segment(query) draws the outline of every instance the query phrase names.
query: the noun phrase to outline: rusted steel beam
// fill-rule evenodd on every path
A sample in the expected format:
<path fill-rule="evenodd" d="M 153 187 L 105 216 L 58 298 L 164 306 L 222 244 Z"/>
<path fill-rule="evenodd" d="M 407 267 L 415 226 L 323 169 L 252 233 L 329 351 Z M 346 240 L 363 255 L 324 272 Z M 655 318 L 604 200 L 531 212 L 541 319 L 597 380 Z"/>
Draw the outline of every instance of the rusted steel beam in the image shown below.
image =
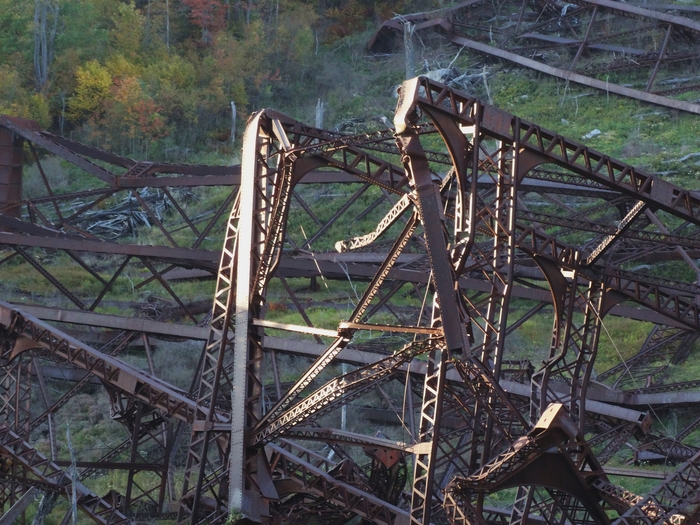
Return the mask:
<path fill-rule="evenodd" d="M 359 434 L 336 429 L 312 427 L 292 427 L 284 432 L 285 438 L 296 438 L 306 440 L 310 440 L 328 442 L 335 442 L 349 445 L 367 447 L 372 447 L 390 450 L 393 452 L 405 453 L 409 450 L 410 446 L 406 444 L 386 439 Z"/>
<path fill-rule="evenodd" d="M 155 258 L 165 261 L 179 261 L 213 270 L 217 254 L 208 250 L 146 245 L 114 243 L 102 241 L 82 240 L 71 238 L 56 238 L 0 232 L 0 244 L 12 246 L 34 247 L 63 250 L 72 250 L 80 252 L 88 252 L 105 254 L 126 255 L 148 258 Z"/>
<path fill-rule="evenodd" d="M 78 468 L 105 469 L 123 470 L 136 469 L 152 471 L 161 471 L 164 469 L 163 465 L 148 463 L 130 463 L 120 462 L 98 461 L 76 461 L 74 465 Z M 72 465 L 71 461 L 61 460 L 53 462 L 60 467 L 68 467 Z"/>
<path fill-rule="evenodd" d="M 700 237 L 694 236 L 684 236 L 632 229 L 627 229 L 619 232 L 614 226 L 604 225 L 583 219 L 575 218 L 523 211 L 518 211 L 518 220 L 574 229 L 580 231 L 588 231 L 594 233 L 608 235 L 615 235 L 623 239 L 629 239 L 640 242 L 640 250 L 648 250 L 649 246 L 642 243 L 656 243 L 674 247 L 678 246 L 693 250 L 700 250 Z"/>
<path fill-rule="evenodd" d="M 489 490 L 488 485 L 498 486 L 509 485 L 508 479 L 512 477 L 520 478 L 516 485 L 532 485 L 541 484 L 575 495 L 594 517 L 595 523 L 606 524 L 611 523 L 600 506 L 600 496 L 591 488 L 597 480 L 607 481 L 605 474 L 598 464 L 595 458 L 571 420 L 567 421 L 563 406 L 559 404 L 551 404 L 527 436 L 516 441 L 502 454 L 467 478 L 455 478 L 448 490 L 464 497 L 473 491 Z M 561 446 L 562 451 L 567 450 L 568 452 L 548 458 L 543 453 L 545 449 L 558 441 L 562 443 L 578 443 L 575 447 Z M 540 469 L 535 466 L 539 460 L 542 464 Z M 571 477 L 570 482 L 564 481 L 567 477 Z M 582 469 L 579 474 L 575 473 L 577 469 Z"/>
<path fill-rule="evenodd" d="M 379 384 L 391 378 L 406 363 L 411 360 L 417 355 L 429 351 L 429 345 L 422 344 L 411 345 L 391 356 L 378 360 L 371 364 L 357 369 L 326 384 L 310 394 L 301 401 L 288 409 L 266 426 L 260 426 L 252 437 L 252 445 L 270 442 L 278 435 L 304 422 L 312 417 L 316 417 L 333 409 L 339 404 L 345 404 L 365 393 L 369 389 L 373 389 Z"/>
<path fill-rule="evenodd" d="M 479 25 L 476 10 L 480 2 L 467 2 L 447 11 L 439 11 L 416 14 L 411 19 L 416 25 L 417 30 L 436 30 L 444 33 L 450 42 L 465 47 L 570 81 L 644 101 L 697 114 L 700 110 L 700 106 L 658 95 L 649 92 L 661 64 L 680 57 L 669 54 L 664 43 L 659 50 L 646 50 L 596 41 L 590 34 L 593 27 L 604 24 L 595 17 L 600 13 L 649 22 L 650 28 L 660 24 L 666 26 L 666 41 L 672 32 L 687 39 L 697 41 L 700 34 L 700 24 L 690 19 L 611 0 L 579 0 L 575 2 L 580 8 L 561 12 L 545 3 L 534 29 L 546 26 L 548 22 L 556 28 L 576 17 L 569 27 L 578 26 L 586 11 L 593 11 L 582 40 L 563 37 L 557 34 L 543 34 L 532 31 L 521 32 L 522 22 L 530 6 L 524 1 L 519 9 L 518 23 L 499 32 L 496 41 L 501 40 L 496 46 L 485 44 L 483 40 L 469 38 L 466 33 L 470 29 L 485 32 Z M 625 67 L 645 65 L 654 66 L 644 91 L 602 81 L 590 76 L 576 72 L 574 68 L 584 48 L 619 54 L 638 56 L 637 61 L 627 63 Z M 532 48 L 520 49 L 514 48 L 512 42 L 516 39 L 527 39 L 539 41 L 546 45 L 561 45 L 578 46 L 578 50 L 568 70 L 531 59 Z M 401 32 L 404 17 L 387 20 L 369 42 L 370 49 L 382 46 L 381 40 L 391 40 L 391 34 Z M 681 54 L 683 59 L 690 59 L 696 52 L 692 50 Z M 483 10 L 489 13 L 489 7 L 483 4 Z M 460 18 L 466 17 L 467 25 L 463 24 Z M 614 69 L 613 65 L 609 65 L 608 70 Z M 460 34 L 464 27 L 464 34 Z M 492 35 L 489 40 L 494 41 Z"/>
<path fill-rule="evenodd" d="M 700 473 L 698 469 L 698 461 L 700 461 L 700 454 L 697 454 L 679 467 L 677 471 L 668 476 L 663 483 L 648 496 L 643 498 L 612 523 L 616 525 L 638 525 L 650 523 L 649 507 L 654 507 L 651 515 L 656 523 L 671 523 L 675 521 L 682 522 L 687 518 L 695 521 L 698 516 L 698 506 L 697 495 L 700 488 Z"/>
<path fill-rule="evenodd" d="M 332 504 L 344 509 L 352 509 L 359 515 L 375 523 L 389 525 L 393 524 L 398 517 L 404 519 L 408 518 L 405 511 L 384 501 L 368 492 L 333 478 L 327 471 L 314 465 L 286 448 L 284 443 L 280 445 L 267 445 L 273 454 L 272 463 L 279 465 L 284 476 L 297 482 L 300 486 L 299 491 L 308 491 L 319 495 Z"/>
<path fill-rule="evenodd" d="M 283 259 L 278 270 L 282 275 L 298 277 L 303 276 L 323 275 L 329 278 L 348 278 L 344 268 L 340 264 L 316 258 L 297 258 L 293 259 Z M 608 312 L 612 315 L 661 324 L 670 323 L 678 327 L 684 326 L 669 320 L 667 316 L 647 309 L 636 308 L 624 305 L 616 305 Z M 535 288 L 529 288 L 513 284 L 513 297 L 524 298 L 545 302 L 551 302 L 551 294 L 541 289 Z M 423 271 L 392 268 L 388 273 L 388 278 L 405 280 L 407 282 L 424 283 L 428 282 L 428 277 Z M 365 279 L 370 278 L 377 272 L 373 266 L 353 264 L 347 266 L 347 271 L 352 278 Z M 459 284 L 466 289 L 484 292 L 490 290 L 489 286 L 484 280 L 462 277 Z"/>
<path fill-rule="evenodd" d="M 85 170 L 94 175 L 91 163 L 85 160 L 91 158 L 113 165 L 126 170 L 123 174 L 113 174 L 115 188 L 124 189 L 170 187 L 234 186 L 240 185 L 240 165 L 221 166 L 179 164 L 156 162 L 145 163 L 121 156 L 40 130 L 35 122 L 2 115 L 0 119 L 0 126 L 8 132 L 16 133 L 31 143 L 43 147 L 48 145 L 53 147 L 45 149 L 83 168 L 90 167 Z M 356 178 L 340 172 L 319 170 L 313 170 L 303 177 L 300 183 L 305 184 L 344 182 L 356 182 Z M 74 196 L 70 194 L 47 197 L 51 199 L 64 200 Z M 109 179 L 106 171 L 100 171 L 98 178 Z M 21 165 L 21 158 L 15 154 L 13 158 L 16 165 Z M 389 132 L 382 140 L 393 140 Z M 370 144 L 368 137 L 363 135 L 366 145 Z M 20 194 L 13 201 L 20 201 Z"/>
<path fill-rule="evenodd" d="M 114 174 L 68 149 L 43 136 L 38 129 L 38 125 L 34 122 L 4 115 L 0 117 L 0 125 L 12 131 L 27 140 L 65 159 L 101 180 L 110 186 L 114 187 L 116 178 Z"/>
<path fill-rule="evenodd" d="M 18 204 L 21 199 L 22 185 L 23 140 L 10 129 L 0 127 L 0 189 L 0 209 L 2 213 L 15 218 L 20 217 L 20 209 Z"/>
<path fill-rule="evenodd" d="M 600 389 L 591 389 L 586 392 L 586 409 L 590 414 L 607 416 L 641 425 L 645 417 L 644 413 L 636 410 L 615 405 L 620 405 L 642 409 L 647 406 L 645 401 L 641 398 L 637 398 L 634 394 L 610 393 Z M 313 345 L 307 342 L 300 341 L 296 342 L 272 337 L 264 337 L 265 348 L 302 356 L 316 357 L 323 353 L 326 345 Z M 380 354 L 346 348 L 337 357 L 338 361 L 350 363 L 356 365 L 370 365 L 385 358 Z M 508 380 L 502 379 L 499 383 L 501 388 L 509 395 L 530 399 L 530 387 Z M 421 362 L 412 362 L 408 364 L 399 364 L 395 370 L 405 373 L 407 370 L 410 374 L 420 377 L 426 374 L 426 364 Z M 448 382 L 458 383 L 462 381 L 462 377 L 454 370 L 449 370 L 447 376 Z"/>
<path fill-rule="evenodd" d="M 201 327 L 70 310 L 33 309 L 39 316 L 68 323 L 207 341 L 201 374 L 196 375 L 193 395 L 79 342 L 11 306 L 0 307 L 7 359 L 30 349 L 33 362 L 47 356 L 74 363 L 103 380 L 117 416 L 130 424 L 128 437 L 83 470 L 86 476 L 101 466 L 127 470 L 126 506 L 163 507 L 168 456 L 139 464 L 144 438 L 171 447 L 160 432 L 166 415 L 193 424 L 179 523 L 223 522 L 230 508 L 265 522 L 302 516 L 312 499 L 328 518 L 412 519 L 416 523 L 441 520 L 540 523 L 557 519 L 579 523 L 606 523 L 595 502 L 603 501 L 625 513 L 616 488 L 589 481 L 606 477 L 575 430 L 554 449 L 539 447 L 574 467 L 567 481 L 579 488 L 579 499 L 556 489 L 520 490 L 514 511 L 487 509 L 483 494 L 506 483 L 497 464 L 519 438 L 529 437 L 528 407 L 533 401 L 541 412 L 552 399 L 566 403 L 572 425 L 601 432 L 594 442 L 615 448 L 648 432 L 650 417 L 630 408 L 664 400 L 677 404 L 694 400 L 694 383 L 635 388 L 631 393 L 594 386 L 590 379 L 604 314 L 697 328 L 696 285 L 623 270 L 613 261 L 635 261 L 652 247 L 658 257 L 672 255 L 664 246 L 683 246 L 693 250 L 700 219 L 700 198 L 586 147 L 433 82 L 418 78 L 405 87 L 397 118 L 400 149 L 394 150 L 392 130 L 348 137 L 310 128 L 272 111 L 259 113 L 249 130 L 241 200 L 231 209 L 222 252 L 198 250 L 224 209 L 203 227 L 176 203 L 173 214 L 193 240 L 193 248 L 147 247 L 89 240 L 59 230 L 81 215 L 51 224 L 61 197 L 51 195 L 28 208 L 38 224 L 2 218 L 17 246 L 72 251 L 92 270 L 83 252 L 146 258 L 156 281 L 175 294 L 166 275 L 197 267 L 198 277 L 213 276 L 217 256 L 220 261 L 210 327 Z M 346 460 L 336 464 L 285 442 L 286 438 L 324 440 L 340 458 L 347 458 L 341 446 L 383 447 L 390 454 L 412 452 L 420 459 L 411 514 L 392 514 L 393 501 L 372 493 L 366 477 Z M 318 330 L 306 314 L 304 325 L 278 321 L 276 300 L 264 308 L 268 287 L 276 275 L 350 280 L 358 300 L 347 321 Z M 421 437 L 410 447 L 352 433 L 297 427 L 343 406 L 391 378 L 405 381 L 404 398 L 393 400 L 390 388 L 381 392 L 390 409 L 374 404 L 356 410 L 367 417 L 387 417 L 414 430 L 415 409 L 399 410 L 421 399 Z M 195 167 L 184 177 L 159 177 L 160 173 L 182 174 L 179 168 L 115 156 L 54 138 L 55 143 L 79 156 L 113 163 L 118 185 L 208 178 L 206 168 Z M 540 311 L 556 315 L 549 357 L 538 375 L 528 362 L 516 362 L 507 340 Z M 329 232 L 345 217 L 375 217 L 379 225 L 366 236 L 353 232 L 341 255 L 293 252 L 301 246 L 333 245 Z M 301 183 L 355 182 L 358 186 L 339 192 L 338 206 L 324 216 Z M 649 434 L 638 450 L 684 460 L 696 453 L 694 448 Z M 281 382 L 277 352 L 312 357 L 315 362 L 287 384 Z M 362 366 L 310 392 L 304 390 L 336 360 Z M 442 506 L 442 492 L 455 476 L 482 485 Z M 280 309 L 307 307 L 294 282 L 284 280 Z M 297 204 L 314 225 L 305 238 L 287 229 Z M 516 452 L 511 462 L 528 482 L 544 467 Z M 418 140 L 427 133 L 440 134 L 445 151 L 423 151 Z M 427 363 L 396 351 L 414 337 L 416 347 L 431 353 Z M 685 355 L 670 339 L 666 348 L 650 343 L 644 355 Z M 185 296 L 175 296 L 175 315 L 202 313 Z M 292 339 L 298 333 L 335 338 L 330 346 Z M 265 445 L 280 447 L 328 476 L 317 474 L 285 453 L 263 454 Z M 137 470 L 152 468 L 158 480 L 138 489 Z M 107 294 L 118 273 L 99 281 L 98 300 Z M 638 209 L 663 209 L 658 226 Z M 634 378 L 644 373 L 641 356 L 629 361 Z M 272 364 L 275 383 L 271 393 L 264 367 Z M 587 248 L 563 242 L 583 234 Z M 47 403 L 47 413 L 61 409 L 66 399 Z M 385 238 L 388 242 L 372 252 L 353 253 L 353 248 L 370 249 Z M 355 335 L 382 332 L 386 338 L 366 340 Z M 617 304 L 622 299 L 636 300 L 644 309 Z M 95 192 L 88 207 L 111 193 Z M 474 474 L 489 470 L 496 476 L 489 481 Z M 237 177 L 224 168 L 212 177 Z M 270 336 L 271 330 L 289 332 L 288 338 Z M 371 193 L 361 207 L 358 190 Z M 160 219 L 164 233 L 174 236 L 166 221 Z M 396 165 L 402 153 L 405 169 Z"/>
<path fill-rule="evenodd" d="M 700 23 L 688 18 L 651 10 L 637 5 L 611 0 L 573 0 L 572 3 L 583 6 L 598 6 L 623 15 L 636 18 L 656 20 L 684 28 L 700 34 Z"/>
<path fill-rule="evenodd" d="M 32 487 L 0 517 L 0 525 L 11 525 L 19 521 L 22 514 L 34 501 L 40 494 L 40 492 L 36 487 Z"/>
<path fill-rule="evenodd" d="M 188 422 L 194 421 L 194 413 L 195 403 L 183 394 L 160 380 L 155 380 L 148 375 L 116 358 L 103 354 L 62 333 L 57 329 L 4 303 L 0 303 L 0 323 L 4 326 L 16 337 L 14 344 L 4 350 L 2 358 L 12 360 L 25 351 L 34 348 L 42 348 L 71 363 L 87 370 L 92 374 L 122 390 L 128 395 L 138 398 L 151 406 L 161 409 L 166 413 Z"/>
<path fill-rule="evenodd" d="M 339 354 L 349 341 L 352 330 L 341 331 L 336 339 L 316 361 L 309 369 L 261 420 L 260 425 L 277 417 L 289 404 L 293 399 L 300 392 Z M 364 314 L 382 283 L 389 275 L 393 266 L 409 239 L 416 226 L 416 220 L 411 220 L 406 226 L 395 243 L 392 250 L 380 267 L 372 270 L 374 277 L 363 296 L 355 308 L 350 318 L 350 322 L 357 322 L 363 318 Z"/>
<path fill-rule="evenodd" d="M 665 479 L 666 475 L 662 472 L 649 470 L 627 468 L 605 467 L 605 472 L 609 475 L 638 478 L 653 479 Z"/>
<path fill-rule="evenodd" d="M 417 84 L 423 90 L 419 98 L 439 111 L 455 118 L 467 125 L 473 125 L 479 119 L 481 129 L 492 137 L 512 143 L 519 139 L 519 144 L 533 156 L 527 159 L 530 169 L 544 163 L 553 163 L 620 193 L 649 203 L 695 225 L 700 225 L 700 197 L 696 193 L 677 186 L 570 139 L 519 118 L 493 106 L 484 105 L 483 116 L 479 116 L 474 113 L 478 105 L 474 98 L 423 77 L 419 77 L 410 82 Z"/>
<path fill-rule="evenodd" d="M 9 455 L 13 461 L 18 461 L 31 471 L 32 475 L 40 481 L 56 487 L 65 497 L 70 498 L 68 489 L 72 482 L 71 478 L 58 466 L 33 448 L 30 444 L 14 433 L 4 425 L 0 425 L 0 450 Z M 106 525 L 126 525 L 134 522 L 104 500 L 93 493 L 82 484 L 76 483 L 78 496 L 77 501 L 78 507 L 90 517 L 96 523 Z"/>

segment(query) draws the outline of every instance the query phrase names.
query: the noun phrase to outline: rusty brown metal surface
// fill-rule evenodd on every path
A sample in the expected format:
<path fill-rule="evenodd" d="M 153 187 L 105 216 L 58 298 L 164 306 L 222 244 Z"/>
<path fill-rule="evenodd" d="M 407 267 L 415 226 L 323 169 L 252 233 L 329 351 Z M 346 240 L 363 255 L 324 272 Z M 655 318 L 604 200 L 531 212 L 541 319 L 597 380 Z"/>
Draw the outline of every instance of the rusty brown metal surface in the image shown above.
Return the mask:
<path fill-rule="evenodd" d="M 52 154 L 73 163 L 95 179 L 95 187 L 71 194 L 55 192 L 46 173 L 43 193 L 3 204 L 0 272 L 33 272 L 40 294 L 5 287 L 1 308 L 0 504 L 7 510 L 32 487 L 70 497 L 64 483 L 69 460 L 51 445 L 49 454 L 39 454 L 30 443 L 45 435 L 52 444 L 71 400 L 99 382 L 122 433 L 95 459 L 77 458 L 84 512 L 96 523 L 177 519 L 178 523 L 223 523 L 232 511 L 261 523 L 349 523 L 361 518 L 374 523 L 646 523 L 655 519 L 696 519 L 698 381 L 676 380 L 673 367 L 694 356 L 700 318 L 697 301 L 700 196 L 429 79 L 417 78 L 403 84 L 393 130 L 350 136 L 314 129 L 273 111 L 261 111 L 248 123 L 242 168 L 171 165 L 132 160 L 42 132 L 32 123 L 0 117 L 0 129 L 15 143 L 20 137 L 39 166 Z M 162 378 L 153 356 L 185 341 L 205 343 L 189 388 L 176 387 Z M 650 336 L 623 359 L 600 370 L 601 340 L 609 352 L 613 316 L 644 325 Z M 665 462 L 667 478 L 648 496 L 633 494 L 609 481 L 608 475 L 659 478 L 631 462 Z M 87 488 L 105 472 L 124 473 L 124 481 L 110 494 L 96 495 Z M 217 207 L 204 211 L 191 205 L 199 192 L 218 185 L 223 189 Z M 537 348 L 521 335 L 534 320 L 552 326 Z M 488 497 L 514 486 L 518 490 L 508 507 L 494 508 Z M 318 306 L 337 312 L 337 321 L 315 327 Z M 683 422 L 673 437 L 661 426 L 669 413 Z M 61 268 L 68 259 L 81 276 L 80 287 Z M 212 291 L 214 304 L 191 291 L 198 285 Z M 127 283 L 136 298 L 125 302 L 117 287 Z M 126 361 L 132 351 L 144 356 L 141 369 Z M 478 2 L 467 2 L 443 14 L 451 16 Z M 50 386 L 67 376 L 59 396 Z M 184 485 L 176 486 L 176 473 L 184 472 Z"/>
<path fill-rule="evenodd" d="M 698 91 L 698 85 L 678 76 L 688 77 L 688 71 L 694 70 L 693 59 L 697 54 L 700 23 L 688 17 L 664 12 L 674 6 L 653 6 L 608 0 L 578 0 L 566 6 L 547 1 L 501 3 L 497 6 L 484 2 L 465 2 L 448 9 L 398 17 L 385 21 L 369 42 L 368 48 L 376 52 L 385 52 L 395 48 L 403 32 L 403 23 L 412 23 L 415 30 L 427 35 L 439 33 L 456 46 L 465 47 L 495 59 L 500 59 L 571 82 L 665 107 L 698 114 L 700 107 L 697 103 L 674 99 L 670 95 L 687 91 Z M 636 70 L 648 76 L 634 85 L 622 85 L 597 78 L 596 74 L 618 70 Z M 677 11 L 690 16 L 692 10 L 684 11 L 679 4 Z M 680 74 L 678 64 L 685 64 Z"/>

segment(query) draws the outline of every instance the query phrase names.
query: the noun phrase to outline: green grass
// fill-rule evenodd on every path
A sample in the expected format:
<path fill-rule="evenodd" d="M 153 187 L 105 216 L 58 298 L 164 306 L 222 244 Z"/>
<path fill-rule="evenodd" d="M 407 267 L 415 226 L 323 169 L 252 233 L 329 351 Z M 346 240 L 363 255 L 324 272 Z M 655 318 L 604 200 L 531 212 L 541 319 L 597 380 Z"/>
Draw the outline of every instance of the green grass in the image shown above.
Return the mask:
<path fill-rule="evenodd" d="M 521 70 L 497 73 L 489 81 L 494 104 L 516 115 L 575 140 L 580 141 L 593 148 L 642 168 L 654 171 L 676 171 L 669 177 L 675 182 L 683 186 L 697 188 L 700 183 L 700 169 L 689 162 L 684 164 L 669 162 L 687 153 L 697 151 L 695 138 L 700 130 L 700 119 L 695 115 L 646 104 L 635 100 L 566 82 L 533 72 Z M 599 129 L 602 134 L 590 139 L 581 139 L 593 129 Z"/>
<path fill-rule="evenodd" d="M 628 359 L 637 353 L 641 348 L 653 326 L 649 323 L 634 321 L 624 318 L 608 315 L 603 320 L 603 327 L 601 331 L 595 368 L 596 372 L 603 372 L 622 361 Z"/>
<path fill-rule="evenodd" d="M 700 188 L 700 168 L 692 161 L 680 162 L 676 159 L 695 150 L 700 123 L 697 117 L 646 105 L 526 71 L 497 71 L 488 81 L 496 106 L 633 164 L 654 171 L 671 172 L 664 177 L 685 187 Z M 390 118 L 394 107 L 390 89 L 402 80 L 401 61 L 395 57 L 386 60 L 376 71 L 357 55 L 355 42 L 338 49 L 339 60 L 356 63 L 359 76 L 329 92 L 328 128 L 351 117 L 384 115 Z M 125 428 L 104 416 L 110 410 L 104 394 L 88 391 L 75 397 L 56 423 L 65 435 L 65 421 L 70 417 L 74 444 L 89 458 L 95 458 L 110 444 L 127 435 Z M 289 279 L 314 326 L 335 330 L 341 320 L 348 319 L 367 283 L 318 279 L 318 291 L 309 290 L 309 279 Z M 595 369 L 598 373 L 635 354 L 644 342 L 652 325 L 607 315 L 604 322 Z M 371 188 L 347 210 L 346 215 L 311 245 L 310 252 L 332 251 L 336 241 L 370 233 L 391 205 L 383 203 L 361 220 L 352 219 L 382 195 L 379 189 Z M 530 360 L 537 368 L 549 354 L 553 317 L 550 309 L 520 326 L 506 341 L 506 358 Z M 154 358 L 158 376 L 180 388 L 188 389 L 202 343 L 158 342 Z M 53 287 L 28 265 L 11 262 L 3 265 L 3 291 L 32 303 L 46 300 L 68 306 L 65 299 L 59 299 Z M 325 224 L 362 184 L 336 185 L 300 185 L 296 190 Z M 66 256 L 38 250 L 34 252 L 52 273 L 81 297 L 94 297 L 102 286 Z M 155 282 L 138 290 L 133 287 L 148 274 L 134 264 L 117 282 L 107 298 L 112 301 L 141 301 L 154 296 L 170 301 L 168 294 Z M 101 182 L 64 162 L 49 158 L 43 162 L 56 192 L 61 193 L 102 186 Z M 303 318 L 289 302 L 281 284 L 273 278 L 267 290 L 268 319 L 305 326 Z M 228 193 L 217 188 L 196 188 L 183 206 L 190 216 L 205 214 L 222 204 Z M 297 209 L 289 216 L 288 235 L 300 246 L 320 227 L 309 216 Z M 362 419 L 349 409 L 348 430 L 370 433 L 380 430 L 394 439 L 409 440 L 405 430 L 399 426 L 385 427 Z M 212 300 L 214 282 L 171 282 L 175 292 L 193 300 Z M 278 359 L 282 382 L 296 380 L 309 365 L 311 360 L 279 354 Z M 100 495 L 112 488 L 119 490 L 125 485 L 124 472 L 95 476 L 88 484 Z M 700 378 L 700 366 L 692 355 L 688 362 L 670 367 L 670 375 L 675 381 Z M 167 239 L 155 227 L 138 229 L 136 239 L 128 238 L 122 242 L 168 245 Z M 25 170 L 25 197 L 35 197 L 45 193 L 36 166 Z M 421 300 L 407 284 L 393 301 L 393 305 L 419 307 Z M 228 210 L 201 247 L 218 251 Z M 624 479 L 616 480 L 635 493 L 644 494 L 659 481 Z M 512 502 L 515 488 L 488 495 L 487 504 L 506 506 Z M 229 163 L 217 151 L 199 153 L 188 161 L 216 164 Z M 311 384 L 310 389 L 341 373 L 340 367 L 332 365 Z M 141 369 L 148 369 L 144 354 L 135 351 L 123 358 Z M 678 276 L 679 268 L 670 262 L 652 270 L 662 276 Z M 173 235 L 180 246 L 189 244 L 195 236 L 186 228 Z M 444 150 L 440 137 L 433 135 L 425 139 L 426 149 Z M 340 411 L 321 418 L 322 425 L 339 427 Z M 312 337 L 268 329 L 270 335 L 314 341 Z M 99 312 L 131 315 L 118 306 L 104 305 Z M 375 392 L 353 403 L 383 404 Z M 464 69 L 476 58 L 465 52 L 455 64 Z M 303 108 L 278 108 L 309 122 Z M 401 399 L 400 385 L 390 383 L 385 387 L 393 398 Z M 384 311 L 369 320 L 376 323 L 396 321 Z M 171 209 L 165 219 L 168 224 L 179 224 L 180 219 Z M 589 140 L 580 138 L 596 127 L 602 134 Z M 46 435 L 36 441 L 39 450 L 48 452 Z M 361 331 L 356 338 L 360 343 L 377 335 Z M 689 443 L 700 443 L 700 429 L 687 438 Z M 100 205 L 104 210 L 120 201 L 121 195 Z M 680 423 L 664 419 L 664 426 L 680 429 Z M 102 258 L 105 267 L 114 265 L 116 258 Z M 57 523 L 58 509 L 46 523 Z M 264 381 L 271 383 L 271 373 L 268 366 Z M 513 308 L 521 312 L 521 304 L 513 300 Z M 61 458 L 67 453 L 61 437 Z M 394 237 L 398 225 L 386 237 Z M 110 278 L 106 267 L 102 277 Z"/>

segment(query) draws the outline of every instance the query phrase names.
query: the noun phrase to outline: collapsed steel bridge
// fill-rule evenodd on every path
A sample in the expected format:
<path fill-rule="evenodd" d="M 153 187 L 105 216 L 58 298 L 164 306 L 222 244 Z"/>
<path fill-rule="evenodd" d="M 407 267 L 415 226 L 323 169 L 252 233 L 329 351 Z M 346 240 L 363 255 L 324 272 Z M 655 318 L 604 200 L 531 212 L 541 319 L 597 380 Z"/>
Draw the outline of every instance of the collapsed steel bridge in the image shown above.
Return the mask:
<path fill-rule="evenodd" d="M 695 101 L 672 98 L 676 94 L 700 91 L 696 61 L 700 28 L 698 7 L 681 4 L 655 4 L 644 2 L 622 2 L 614 0 L 577 0 L 559 3 L 542 0 L 487 2 L 483 0 L 466 0 L 451 7 L 428 12 L 398 16 L 385 21 L 369 42 L 369 50 L 376 53 L 392 52 L 406 45 L 410 48 L 417 35 L 426 42 L 435 37 L 484 56 L 493 61 L 504 61 L 570 82 L 664 107 L 696 114 L 700 114 L 700 105 Z M 627 73 L 626 83 L 621 85 L 615 75 L 622 70 Z"/>
<path fill-rule="evenodd" d="M 245 132 L 241 169 L 139 162 L 46 133 L 24 120 L 0 117 L 0 180 L 3 190 L 0 268 L 9 276 L 34 271 L 37 294 L 3 279 L 0 436 L 0 500 L 6 520 L 26 520 L 29 505 L 70 515 L 69 499 L 95 523 L 124 523 L 175 520 L 179 523 L 224 523 L 230 514 L 263 523 L 353 523 L 360 519 L 379 524 L 696 523 L 700 517 L 697 429 L 700 425 L 698 379 L 677 376 L 680 368 L 697 354 L 700 196 L 436 82 L 420 77 L 403 83 L 392 129 L 352 136 L 311 128 L 269 109 L 253 115 Z M 58 444 L 57 422 L 76 395 L 88 387 L 105 389 L 123 436 L 95 457 L 77 450 L 73 462 Z M 185 341 L 199 341 L 201 354 L 189 388 L 166 382 L 154 359 Z M 96 177 L 94 188 L 75 193 L 53 186 L 45 151 Z M 649 333 L 637 348 L 618 347 L 614 335 L 621 318 Z M 45 187 L 40 195 L 22 199 L 21 181 L 25 153 Z M 89 488 L 106 473 L 122 473 L 120 482 L 106 495 Z M 203 211 L 192 202 L 204 187 L 216 188 L 216 208 Z M 333 326 L 314 326 L 318 304 L 339 310 Z M 213 308 L 185 283 L 215 283 Z M 630 478 L 647 478 L 656 486 L 646 495 L 623 488 Z M 123 355 L 135 347 L 147 357 L 143 368 L 130 364 Z M 538 346 L 526 329 L 546 323 L 545 343 Z M 64 268 L 67 260 L 81 272 L 79 280 Z M 224 231 L 223 247 L 214 247 L 216 231 Z M 127 280 L 134 300 L 122 300 Z M 48 388 L 59 377 L 64 391 Z M 294 376 L 293 363 L 304 363 Z"/>

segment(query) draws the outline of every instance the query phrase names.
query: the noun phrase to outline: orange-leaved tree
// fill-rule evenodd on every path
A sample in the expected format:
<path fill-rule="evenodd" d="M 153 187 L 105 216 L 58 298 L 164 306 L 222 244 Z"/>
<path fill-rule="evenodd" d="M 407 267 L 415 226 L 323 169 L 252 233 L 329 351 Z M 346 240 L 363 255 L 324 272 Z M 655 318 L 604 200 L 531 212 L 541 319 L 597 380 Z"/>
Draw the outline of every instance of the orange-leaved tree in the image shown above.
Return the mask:
<path fill-rule="evenodd" d="M 213 39 L 212 34 L 219 30 L 224 28 L 226 24 L 226 7 L 218 0 L 183 0 L 183 2 L 189 9 L 189 18 L 194 25 L 201 28 L 202 32 L 202 42 L 209 45 L 213 43 Z"/>
<path fill-rule="evenodd" d="M 116 146 L 133 156 L 148 156 L 152 141 L 166 135 L 168 130 L 164 119 L 161 114 L 161 109 L 158 105 L 145 90 L 143 84 L 138 78 L 127 76 L 114 79 L 114 84 L 111 90 L 113 96 L 106 105 L 106 110 L 100 126 L 107 131 L 112 141 L 112 147 Z"/>

